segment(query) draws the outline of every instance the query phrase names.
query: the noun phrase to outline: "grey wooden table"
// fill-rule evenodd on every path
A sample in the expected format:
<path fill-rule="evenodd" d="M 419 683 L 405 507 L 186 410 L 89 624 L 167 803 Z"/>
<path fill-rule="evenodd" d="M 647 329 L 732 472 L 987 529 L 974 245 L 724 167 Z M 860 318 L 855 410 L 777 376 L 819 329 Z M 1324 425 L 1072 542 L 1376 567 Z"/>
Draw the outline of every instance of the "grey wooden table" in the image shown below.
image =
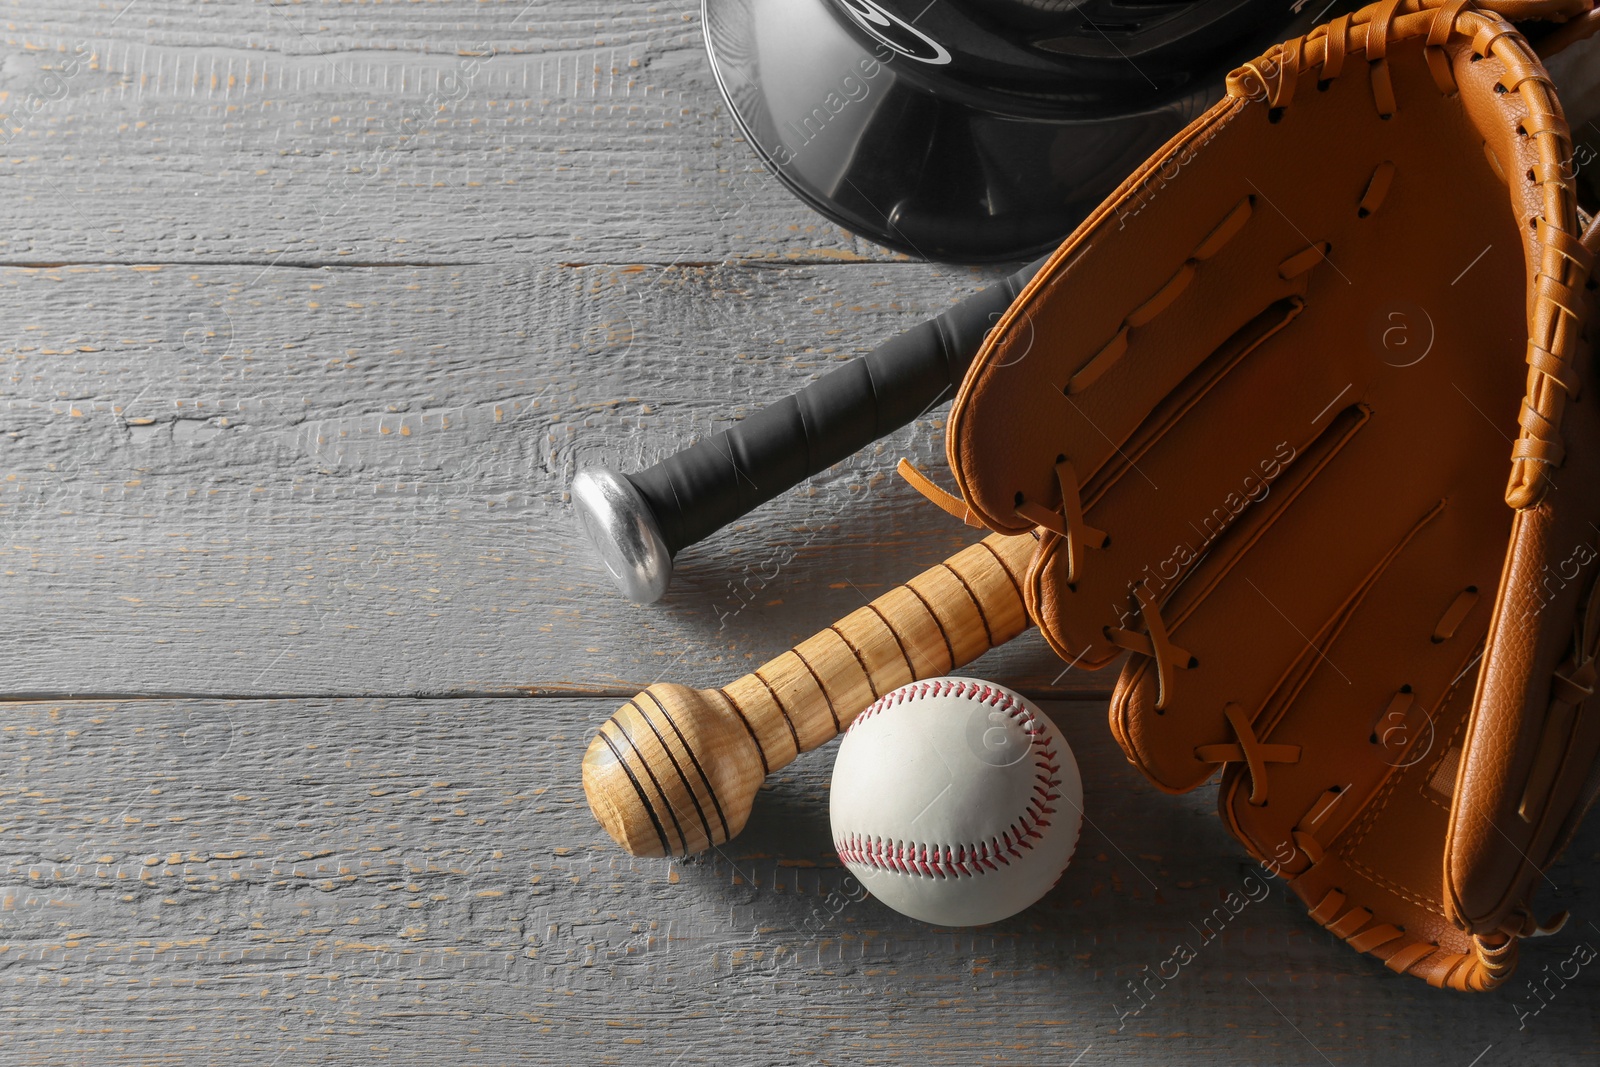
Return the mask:
<path fill-rule="evenodd" d="M 935 413 L 683 556 L 671 596 L 648 610 L 618 600 L 572 530 L 565 487 L 587 460 L 629 470 L 723 425 L 977 288 L 996 273 L 903 261 L 823 223 L 762 173 L 715 93 L 691 0 L 274 4 L 230 0 L 37 0 L 8 7 L 0 79 L 7 229 L 0 241 L 0 591 L 9 624 L 0 632 L 0 1061 L 6 1064 L 997 1063 L 1551 1064 L 1595 1056 L 1600 966 L 1559 977 L 1585 945 L 1600 945 L 1594 827 L 1551 874 L 1545 904 L 1574 910 L 1567 931 L 1531 946 L 1516 984 L 1481 998 L 1437 993 L 1333 942 L 1276 883 L 1212 938 L 1199 931 L 1221 898 L 1259 878 L 1200 796 L 1159 796 L 1120 757 L 1102 720 L 1110 677 L 1065 671 L 1034 636 L 987 656 L 973 670 L 1047 700 L 1083 765 L 1091 824 L 1068 876 L 1037 908 L 981 931 L 934 930 L 848 895 L 825 828 L 829 750 L 798 761 L 765 789 L 747 833 L 707 860 L 632 861 L 590 819 L 578 779 L 582 748 L 619 699 L 660 678 L 705 685 L 726 681 L 972 539 L 889 474 L 900 454 L 937 466 L 943 422 Z M 1144 1001 L 1131 994 L 1185 942 L 1198 957 Z"/>

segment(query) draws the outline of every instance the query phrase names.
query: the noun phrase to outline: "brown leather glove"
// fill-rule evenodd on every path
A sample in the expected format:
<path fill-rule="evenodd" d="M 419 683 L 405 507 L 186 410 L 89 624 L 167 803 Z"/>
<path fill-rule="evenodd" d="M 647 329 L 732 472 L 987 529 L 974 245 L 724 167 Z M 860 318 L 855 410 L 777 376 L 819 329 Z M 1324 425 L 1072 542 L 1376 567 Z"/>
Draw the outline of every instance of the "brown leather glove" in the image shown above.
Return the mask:
<path fill-rule="evenodd" d="M 1584 320 L 1595 314 L 1586 284 L 1597 236 L 1580 245 L 1567 124 L 1532 46 L 1502 15 L 1592 25 L 1589 0 L 1472 4 L 1464 0 L 1386 0 L 1283 44 L 1230 76 L 1227 95 L 1139 170 L 1063 245 L 998 324 L 969 374 L 950 417 L 948 455 L 968 508 L 992 530 L 1045 531 L 1027 581 L 1030 608 L 1051 645 L 1070 662 L 1096 668 L 1132 651 L 1112 702 L 1111 724 L 1130 759 L 1163 790 L 1192 790 L 1222 766 L 1222 816 L 1247 849 L 1284 875 L 1320 924 L 1396 969 L 1454 989 L 1488 989 L 1511 973 L 1519 937 L 1536 932 L 1528 898 L 1599 787 L 1600 709 L 1591 696 L 1600 631 L 1594 576 L 1600 569 L 1600 439 Z"/>
<path fill-rule="evenodd" d="M 1445 849 L 1444 874 L 1446 914 L 1461 928 L 1486 936 L 1532 922 L 1525 905 L 1539 877 L 1567 845 L 1600 788 L 1600 700 L 1594 700 L 1600 633 L 1600 458 L 1600 412 L 1597 408 L 1600 311 L 1594 280 L 1570 287 L 1548 274 L 1539 277 L 1531 307 L 1548 306 L 1551 300 L 1583 309 L 1584 333 L 1576 340 L 1571 392 L 1555 378 L 1536 371 L 1530 374 L 1519 455 L 1548 448 L 1549 490 L 1514 513 L 1510 543 L 1473 708 L 1465 736 Z M 1600 252 L 1600 221 L 1590 222 L 1582 244 L 1589 257 Z M 1552 328 L 1578 329 L 1579 319 L 1563 312 L 1552 316 Z M 1535 430 L 1547 430 L 1550 436 L 1536 446 Z"/>

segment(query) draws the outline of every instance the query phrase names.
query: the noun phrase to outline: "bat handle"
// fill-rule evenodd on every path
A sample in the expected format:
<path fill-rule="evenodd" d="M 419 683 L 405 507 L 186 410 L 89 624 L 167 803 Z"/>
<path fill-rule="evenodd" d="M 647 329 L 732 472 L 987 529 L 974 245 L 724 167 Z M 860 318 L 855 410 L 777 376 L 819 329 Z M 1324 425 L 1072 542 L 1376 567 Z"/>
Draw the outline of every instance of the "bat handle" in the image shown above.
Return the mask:
<path fill-rule="evenodd" d="M 620 590 L 631 600 L 649 604 L 665 593 L 676 554 L 787 490 L 917 418 L 959 385 L 993 323 L 1043 264 L 1040 260 L 928 321 L 894 337 L 863 358 L 846 363 L 796 393 L 636 474 L 622 475 L 597 466 L 580 472 L 571 487 L 578 517 Z"/>
<path fill-rule="evenodd" d="M 743 828 L 763 779 L 801 754 L 828 742 L 880 695 L 911 681 L 945 674 L 1023 632 L 1030 624 L 1020 588 L 1036 542 L 1032 535 L 994 535 L 965 549 L 729 685 L 712 691 L 665 683 L 654 684 L 624 705 L 600 728 L 584 756 L 582 778 L 590 806 L 599 822 L 626 851 L 640 856 L 688 855 L 727 841 Z"/>

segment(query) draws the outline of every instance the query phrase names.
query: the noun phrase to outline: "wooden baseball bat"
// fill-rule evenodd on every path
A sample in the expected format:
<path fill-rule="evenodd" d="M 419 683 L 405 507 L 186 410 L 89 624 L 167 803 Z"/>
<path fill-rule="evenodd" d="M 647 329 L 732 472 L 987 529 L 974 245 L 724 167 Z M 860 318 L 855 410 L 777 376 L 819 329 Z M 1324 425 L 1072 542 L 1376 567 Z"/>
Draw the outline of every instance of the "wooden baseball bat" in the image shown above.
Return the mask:
<path fill-rule="evenodd" d="M 598 730 L 583 759 L 583 784 L 596 819 L 624 849 L 637 856 L 689 855 L 729 840 L 743 829 L 764 777 L 834 737 L 879 696 L 909 682 L 947 673 L 1023 632 L 1031 625 L 1020 590 L 1036 538 L 993 534 L 894 589 L 730 685 L 711 691 L 667 683 L 654 684 L 625 704 Z"/>

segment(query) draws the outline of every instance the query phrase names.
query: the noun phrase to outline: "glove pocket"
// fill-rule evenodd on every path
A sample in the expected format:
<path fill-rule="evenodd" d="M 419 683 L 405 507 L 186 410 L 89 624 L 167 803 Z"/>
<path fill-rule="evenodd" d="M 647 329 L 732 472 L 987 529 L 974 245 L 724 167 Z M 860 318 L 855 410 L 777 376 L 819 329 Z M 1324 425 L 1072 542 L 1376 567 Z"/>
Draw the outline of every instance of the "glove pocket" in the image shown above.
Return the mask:
<path fill-rule="evenodd" d="M 1470 711 L 1474 681 L 1471 659 L 1432 711 L 1410 702 L 1405 729 L 1418 729 L 1433 741 L 1396 754 L 1375 742 L 1336 757 L 1327 746 L 1304 745 L 1297 777 L 1279 776 L 1270 804 L 1253 805 L 1251 776 L 1243 765 L 1231 765 L 1223 777 L 1218 803 L 1228 828 L 1270 872 L 1281 877 L 1305 904 L 1312 919 L 1357 951 L 1372 955 L 1394 971 L 1418 976 L 1436 987 L 1481 991 L 1500 983 L 1515 965 L 1515 946 L 1490 950 L 1450 921 L 1444 906 L 1440 863 L 1454 782 L 1459 772 L 1461 732 Z M 1379 692 L 1368 703 L 1382 706 L 1373 733 L 1394 721 L 1394 700 L 1385 705 Z M 1273 738 L 1296 735 L 1287 723 Z M 1348 725 L 1358 728 L 1365 716 L 1357 716 Z"/>
<path fill-rule="evenodd" d="M 1220 760 L 1202 758 L 1199 747 L 1231 738 L 1230 705 L 1248 709 L 1252 719 L 1295 660 L 1304 658 L 1317 623 L 1333 617 L 1373 578 L 1370 560 L 1392 556 L 1394 539 L 1383 540 L 1382 529 L 1347 505 L 1352 477 L 1339 474 L 1343 454 L 1369 426 L 1372 412 L 1361 404 L 1333 414 L 1310 442 L 1289 448 L 1276 475 L 1246 499 L 1229 499 L 1189 529 L 1167 563 L 1136 569 L 1121 588 L 1088 582 L 1074 589 L 1062 582 L 1038 582 L 1037 621 L 1054 646 L 1076 599 L 1101 598 L 1115 606 L 1116 617 L 1100 629 L 1103 646 L 1134 652 L 1115 689 L 1110 710 L 1112 729 L 1128 756 L 1158 787 L 1176 793 L 1194 788 L 1213 775 Z M 1341 486 L 1312 491 L 1330 471 Z M 1041 552 L 1033 570 L 1038 571 L 1058 558 Z"/>

